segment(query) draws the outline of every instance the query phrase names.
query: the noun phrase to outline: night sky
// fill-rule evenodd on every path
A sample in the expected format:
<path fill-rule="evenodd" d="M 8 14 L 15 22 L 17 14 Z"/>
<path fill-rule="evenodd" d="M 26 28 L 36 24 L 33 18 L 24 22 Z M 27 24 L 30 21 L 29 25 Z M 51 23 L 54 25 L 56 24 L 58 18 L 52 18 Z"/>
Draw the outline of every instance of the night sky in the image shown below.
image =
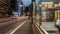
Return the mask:
<path fill-rule="evenodd" d="M 22 0 L 24 6 L 27 7 L 32 3 L 32 0 Z M 13 10 L 13 14 L 20 14 L 21 10 L 21 8 L 19 7 L 21 0 L 18 0 L 18 11 Z M 36 2 L 36 6 L 39 2 L 39 0 L 34 1 Z"/>

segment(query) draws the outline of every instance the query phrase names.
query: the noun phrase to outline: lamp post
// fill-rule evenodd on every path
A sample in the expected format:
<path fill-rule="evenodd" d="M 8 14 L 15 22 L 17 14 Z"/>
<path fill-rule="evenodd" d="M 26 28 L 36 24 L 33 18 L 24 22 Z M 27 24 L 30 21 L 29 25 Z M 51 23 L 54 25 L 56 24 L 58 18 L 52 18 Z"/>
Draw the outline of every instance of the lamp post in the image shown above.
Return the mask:
<path fill-rule="evenodd" d="M 23 5 L 22 4 L 18 5 L 21 7 L 19 8 L 23 8 Z M 21 15 L 23 15 L 23 12 L 21 10 Z"/>
<path fill-rule="evenodd" d="M 21 4 L 18 6 L 22 7 L 22 11 L 21 11 L 24 16 L 24 14 L 25 6 Z"/>
<path fill-rule="evenodd" d="M 18 6 L 23 7 L 23 5 L 21 4 Z"/>

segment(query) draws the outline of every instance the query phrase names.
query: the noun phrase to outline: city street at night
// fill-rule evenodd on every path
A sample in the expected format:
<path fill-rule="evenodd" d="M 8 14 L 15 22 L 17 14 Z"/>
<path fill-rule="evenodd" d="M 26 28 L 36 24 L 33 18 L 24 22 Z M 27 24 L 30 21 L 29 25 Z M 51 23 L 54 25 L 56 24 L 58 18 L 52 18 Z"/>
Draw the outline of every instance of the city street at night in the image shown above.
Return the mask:
<path fill-rule="evenodd" d="M 60 34 L 60 0 L 0 0 L 0 34 Z"/>

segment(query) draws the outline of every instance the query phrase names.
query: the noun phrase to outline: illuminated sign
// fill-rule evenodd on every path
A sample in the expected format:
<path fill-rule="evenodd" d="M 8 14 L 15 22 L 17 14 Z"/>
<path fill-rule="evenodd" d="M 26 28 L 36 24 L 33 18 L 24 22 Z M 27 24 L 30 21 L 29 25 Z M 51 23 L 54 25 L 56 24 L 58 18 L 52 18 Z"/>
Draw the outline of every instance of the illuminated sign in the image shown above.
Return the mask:
<path fill-rule="evenodd" d="M 53 4 L 53 2 L 43 2 L 40 4 Z"/>

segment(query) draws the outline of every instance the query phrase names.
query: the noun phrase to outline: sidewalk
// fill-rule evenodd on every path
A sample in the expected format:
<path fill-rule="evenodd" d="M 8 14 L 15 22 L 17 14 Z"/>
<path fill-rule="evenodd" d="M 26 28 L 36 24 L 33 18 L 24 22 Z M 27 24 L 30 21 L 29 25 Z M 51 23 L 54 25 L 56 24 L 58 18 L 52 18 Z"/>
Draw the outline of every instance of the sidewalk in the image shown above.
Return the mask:
<path fill-rule="evenodd" d="M 32 24 L 29 19 L 28 19 L 23 26 L 22 26 L 13 34 L 33 34 L 32 28 Z"/>

